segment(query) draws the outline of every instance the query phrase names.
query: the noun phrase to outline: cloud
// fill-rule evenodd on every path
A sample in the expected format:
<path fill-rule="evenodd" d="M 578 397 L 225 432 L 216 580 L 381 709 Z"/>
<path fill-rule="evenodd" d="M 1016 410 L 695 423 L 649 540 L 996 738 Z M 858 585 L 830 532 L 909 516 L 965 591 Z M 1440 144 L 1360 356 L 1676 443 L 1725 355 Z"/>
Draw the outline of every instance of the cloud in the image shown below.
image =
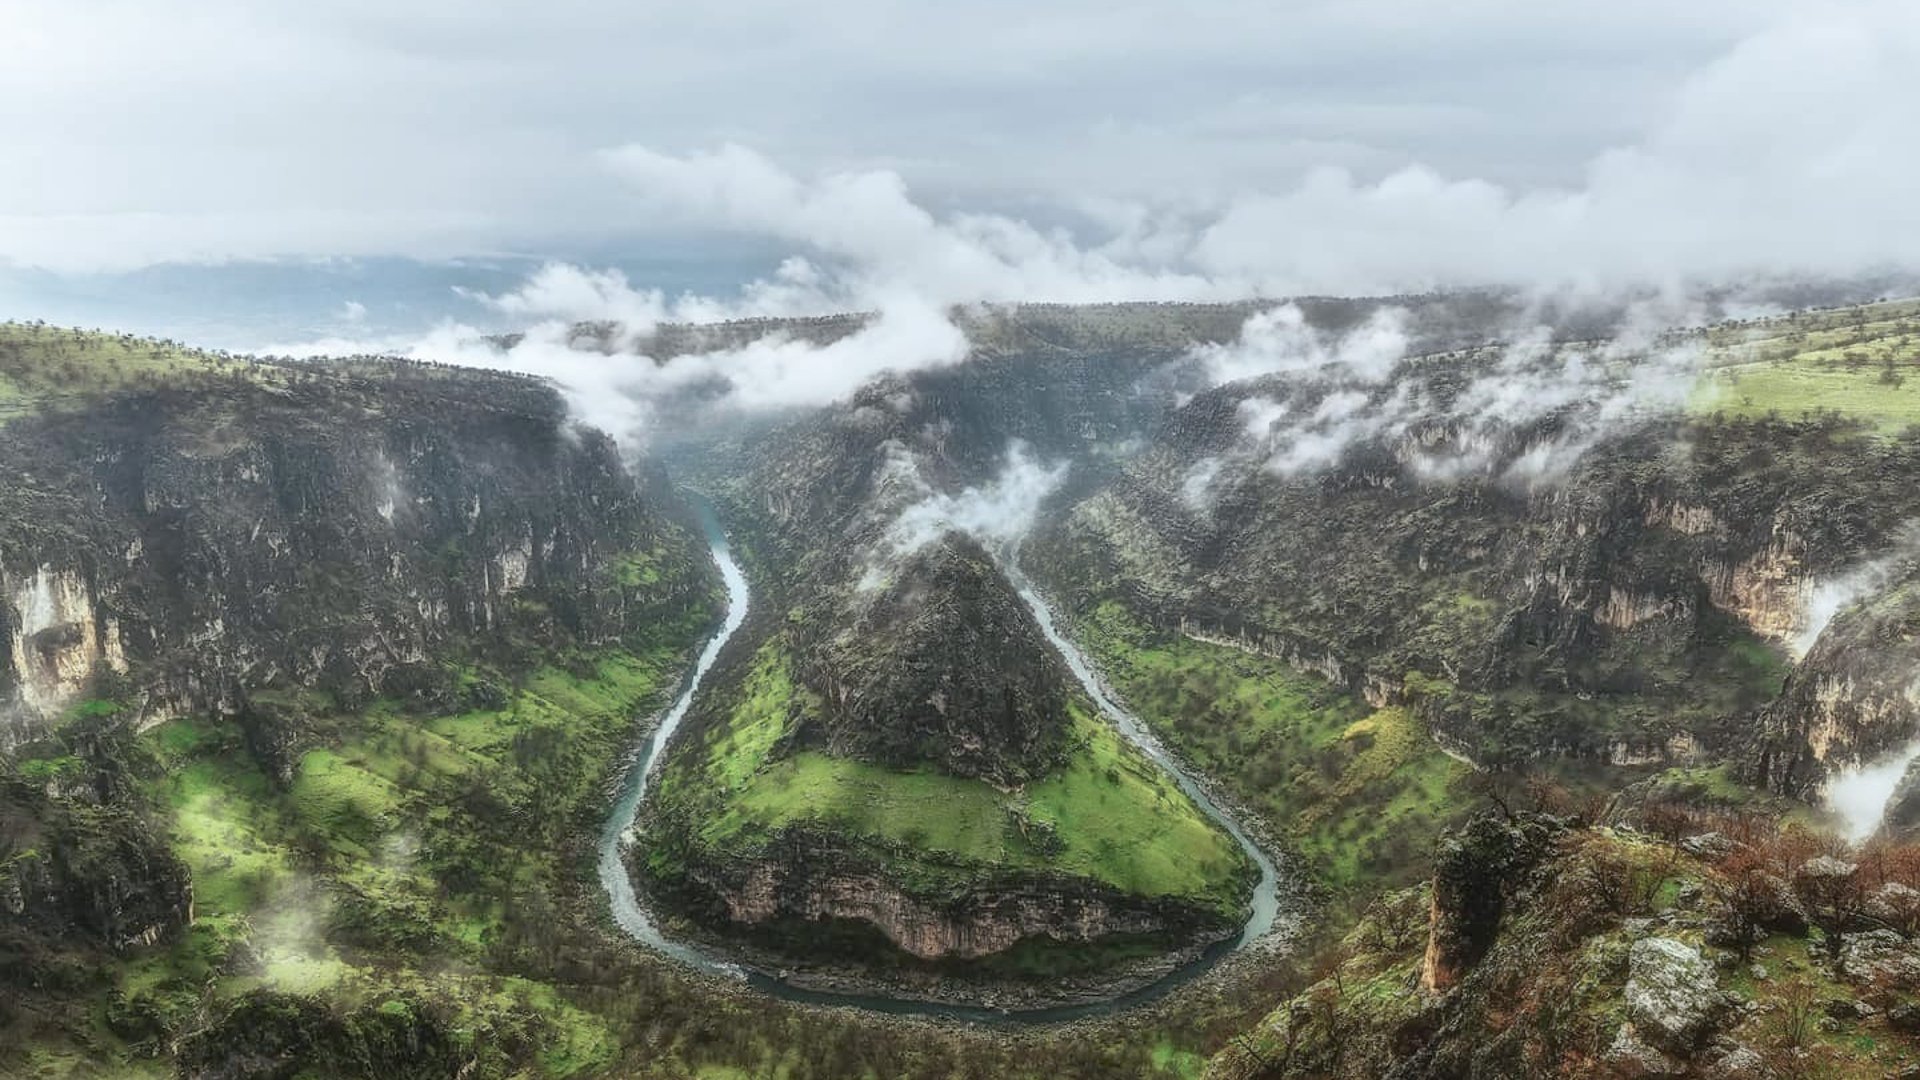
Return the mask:
<path fill-rule="evenodd" d="M 608 432 L 633 449 L 643 445 L 658 424 L 660 409 L 673 407 L 691 414 L 775 410 L 818 406 L 840 400 L 885 372 L 952 364 L 967 355 L 967 340 L 944 311 L 906 298 L 890 304 L 855 332 L 820 345 L 773 327 L 741 344 L 652 355 L 642 349 L 641 333 L 654 328 L 663 312 L 684 314 L 690 306 L 730 312 L 726 306 L 698 298 L 656 307 L 652 297 L 622 293 L 616 277 L 586 274 L 573 268 L 548 268 L 527 288 L 486 302 L 516 312 L 566 314 L 534 324 L 509 345 L 469 324 L 445 321 L 423 336 L 324 339 L 267 346 L 263 354 L 307 358 L 370 354 L 519 372 L 552 380 L 562 390 L 576 419 Z M 574 328 L 581 319 L 606 318 L 622 313 L 655 321 L 627 323 L 605 344 L 578 341 Z"/>
<path fill-rule="evenodd" d="M 1139 265 L 1106 248 L 1081 246 L 1066 229 L 1045 229 L 1011 216 L 974 212 L 939 217 L 912 199 L 904 179 L 892 170 L 829 172 L 804 180 L 744 146 L 727 145 L 714 152 L 674 156 L 632 144 L 606 153 L 607 161 L 657 213 L 678 215 L 715 228 L 747 231 L 797 243 L 826 262 L 825 276 L 814 277 L 817 300 L 860 305 L 876 293 L 904 292 L 948 304 L 1002 301 L 1092 302 L 1123 299 L 1191 300 L 1230 297 L 1238 286 L 1191 273 Z"/>
<path fill-rule="evenodd" d="M 1920 158 L 1904 134 L 1920 120 L 1920 13 L 1901 3 L 1861 2 L 1774 17 L 1764 25 L 1715 9 L 1731 30 L 1661 94 L 1650 95 L 1640 129 L 1552 184 L 1523 184 L 1407 161 L 1372 180 L 1336 165 L 1195 196 L 1185 191 L 1121 194 L 1097 186 L 961 200 L 936 183 L 925 193 L 907 177 L 929 171 L 910 156 L 828 155 L 828 163 L 790 166 L 734 140 L 707 151 L 667 152 L 660 141 L 584 144 L 563 158 L 570 208 L 603 217 L 609 235 L 667 225 L 690 235 L 746 234 L 787 251 L 778 269 L 721 300 L 636 283 L 619 271 L 555 262 L 507 293 L 472 295 L 492 318 L 533 328 L 509 351 L 476 354 L 471 329 L 455 324 L 399 349 L 410 355 L 511 367 L 558 378 L 587 419 L 639 432 L 662 401 L 687 396 L 749 409 L 832 401 L 880 372 L 950 364 L 967 350 L 950 308 L 992 301 L 1206 300 L 1320 291 L 1374 292 L 1483 281 L 1605 291 L 1652 281 L 1678 296 L 1702 280 L 1770 271 L 1852 272 L 1881 262 L 1920 265 L 1920 209 L 1902 187 Z M 1214 382 L 1309 373 L 1369 399 L 1334 416 L 1316 398 L 1269 445 L 1267 461 L 1285 472 L 1322 468 L 1353 444 L 1439 417 L 1453 429 L 1450 445 L 1409 462 L 1414 473 L 1438 477 L 1489 468 L 1492 437 L 1566 410 L 1576 419 L 1562 434 L 1499 464 L 1522 482 L 1561 474 L 1601 432 L 1671 401 L 1689 383 L 1689 358 L 1657 349 L 1652 364 L 1564 349 L 1537 354 L 1517 339 L 1491 377 L 1449 401 L 1387 392 L 1387 374 L 1408 348 L 1404 316 L 1390 309 L 1334 340 L 1314 332 L 1297 309 L 1283 307 L 1250 320 L 1237 341 L 1199 357 Z M 616 354 L 665 321 L 874 311 L 864 331 L 825 345 L 774 335 L 720 349 L 665 356 L 567 356 L 570 320 L 617 322 Z M 1207 137 L 1255 137 L 1263 124 L 1299 125 L 1321 137 L 1344 126 L 1395 130 L 1405 109 L 1360 102 L 1294 106 L 1243 86 L 1209 116 Z M 1095 22 L 1059 22 L 1036 37 L 1010 26 L 1008 48 L 1031 49 L 1036 68 L 1006 78 L 1041 78 L 1043 54 Z M 1534 16 L 1491 2 L 1462 18 L 1531 31 Z M 1439 102 L 1413 116 L 1467 126 L 1472 112 Z M 1167 43 L 1218 57 L 1230 43 L 1181 33 Z M 1580 10 L 1562 13 L 1606 41 L 1607 15 Z M 1348 17 L 1323 11 L 1301 21 L 1302 33 Z M 1370 58 L 1357 38 L 1339 43 L 1355 64 Z M 1500 100 L 1512 107 L 1533 88 L 1515 81 Z M 212 22 L 250 17 L 227 9 Z"/>
<path fill-rule="evenodd" d="M 1828 780 L 1824 793 L 1827 804 L 1846 822 L 1848 838 L 1857 843 L 1868 839 L 1881 827 L 1887 807 L 1912 763 L 1920 758 L 1920 742 L 1916 742 L 1878 760 L 1840 771 Z"/>
<path fill-rule="evenodd" d="M 1371 315 L 1362 326 L 1332 339 L 1309 324 L 1299 306 L 1289 303 L 1248 317 L 1235 342 L 1201 346 L 1194 355 L 1203 363 L 1209 382 L 1218 385 L 1271 374 L 1313 373 L 1325 376 L 1343 374 L 1362 381 L 1380 382 L 1407 353 L 1406 312 L 1398 308 L 1383 308 Z"/>
<path fill-rule="evenodd" d="M 886 574 L 900 562 L 953 530 L 968 535 L 997 555 L 1016 544 L 1030 532 L 1046 499 L 1062 484 L 1070 468 L 1066 461 L 1046 466 L 1033 457 L 1027 445 L 1017 440 L 1010 444 L 1001 470 L 990 482 L 952 494 L 933 490 L 921 481 L 909 458 L 904 465 L 921 494 L 896 515 L 869 556 L 860 587 L 871 590 L 884 582 Z"/>
<path fill-rule="evenodd" d="M 1316 170 L 1290 192 L 1248 194 L 1236 199 L 1197 243 L 1196 262 L 1213 273 L 1307 283 L 1332 291 L 1419 289 L 1455 281 L 1611 283 L 1735 277 L 1762 271 L 1844 274 L 1886 264 L 1914 265 L 1920 258 L 1920 210 L 1899 194 L 1920 158 L 1910 142 L 1891 134 L 1920 124 L 1920 12 L 1905 3 L 1853 3 L 1802 13 L 1745 40 L 1686 80 L 1652 128 L 1638 140 L 1594 156 L 1578 186 L 1520 189 L 1477 178 L 1453 178 L 1416 164 L 1370 184 L 1337 167 Z"/>
<path fill-rule="evenodd" d="M 1621 334 L 1606 343 L 1555 343 L 1547 326 L 1521 326 L 1484 354 L 1445 365 L 1446 380 L 1435 380 L 1432 369 L 1407 363 L 1406 312 L 1385 307 L 1348 332 L 1334 335 L 1310 326 L 1291 303 L 1249 317 L 1234 342 L 1196 347 L 1190 355 L 1217 386 L 1245 382 L 1258 389 L 1237 403 L 1241 433 L 1233 456 L 1285 476 L 1307 475 L 1332 468 L 1357 445 L 1383 442 L 1396 453 L 1409 476 L 1441 483 L 1473 475 L 1490 476 L 1525 487 L 1560 480 L 1601 439 L 1654 415 L 1684 406 L 1699 375 L 1698 346 L 1662 339 L 1651 329 L 1687 322 L 1689 317 L 1658 297 L 1629 309 Z M 1191 503 L 1213 489 L 1222 470 L 1218 461 L 1202 475 L 1190 476 L 1183 489 Z M 1546 435 L 1533 430 L 1552 420 Z"/>
<path fill-rule="evenodd" d="M 1773 269 L 1839 272 L 1920 257 L 1920 214 L 1901 186 L 1920 158 L 1905 133 L 1920 119 L 1920 14 L 1902 0 L 1806 5 L 1780 0 L 1538 4 L 1485 0 L 1441 10 L 1407 0 L 1274 6 L 1219 1 L 1172 25 L 1142 0 L 1065 0 L 908 16 L 876 0 L 856 0 L 826 13 L 756 3 L 726 12 L 629 10 L 565 0 L 451 30 L 440 0 L 400 9 L 352 0 L 320 0 L 272 20 L 237 0 L 161 0 L 99 19 L 93 0 L 17 0 L 8 17 L 19 60 L 0 72 L 0 109 L 19 168 L 0 176 L 0 261 L 67 269 L 245 257 L 536 252 L 568 261 L 728 228 L 799 246 L 845 286 L 890 278 L 931 297 L 1060 300 L 1373 291 L 1460 282 L 1668 280 Z M 236 79 L 248 85 L 250 109 L 235 113 L 227 98 Z"/>

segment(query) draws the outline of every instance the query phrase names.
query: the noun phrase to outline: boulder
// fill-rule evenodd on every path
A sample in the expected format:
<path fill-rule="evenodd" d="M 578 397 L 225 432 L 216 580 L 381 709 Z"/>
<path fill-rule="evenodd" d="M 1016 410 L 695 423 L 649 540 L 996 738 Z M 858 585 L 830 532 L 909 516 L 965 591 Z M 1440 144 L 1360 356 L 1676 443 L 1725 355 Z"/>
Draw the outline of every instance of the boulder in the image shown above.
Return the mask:
<path fill-rule="evenodd" d="M 1629 953 L 1629 977 L 1624 991 L 1628 1014 L 1636 1030 L 1660 1048 L 1684 1054 L 1698 1046 L 1712 1027 L 1726 1000 L 1717 987 L 1713 965 L 1693 946 L 1670 938 L 1653 937 L 1634 942 Z"/>
<path fill-rule="evenodd" d="M 1920 890 L 1897 882 L 1889 882 L 1870 893 L 1865 904 L 1865 911 L 1867 915 L 1909 935 L 1920 928 Z"/>
<path fill-rule="evenodd" d="M 1892 930 L 1874 930 L 1847 936 L 1841 962 L 1842 973 L 1851 982 L 1864 988 L 1902 992 L 1920 991 L 1920 950 Z"/>
<path fill-rule="evenodd" d="M 1632 1022 L 1622 1025 L 1605 1054 L 1605 1059 L 1616 1076 L 1627 1078 L 1682 1076 L 1686 1071 L 1685 1067 L 1643 1039 Z"/>
<path fill-rule="evenodd" d="M 1747 1046 L 1735 1042 L 1722 1049 L 1704 1071 L 1704 1075 L 1715 1080 L 1764 1080 L 1775 1076 L 1759 1053 Z"/>
<path fill-rule="evenodd" d="M 1690 854 L 1703 859 L 1718 859 L 1730 854 L 1735 850 L 1735 842 L 1716 830 L 1685 837 L 1681 842 L 1681 847 Z"/>

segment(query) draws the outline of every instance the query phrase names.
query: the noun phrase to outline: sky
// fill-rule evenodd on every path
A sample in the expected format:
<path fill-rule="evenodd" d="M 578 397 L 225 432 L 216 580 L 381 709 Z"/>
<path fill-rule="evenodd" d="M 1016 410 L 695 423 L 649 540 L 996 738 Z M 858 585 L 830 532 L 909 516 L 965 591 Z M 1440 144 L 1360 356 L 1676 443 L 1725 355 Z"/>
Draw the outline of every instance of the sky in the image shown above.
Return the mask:
<path fill-rule="evenodd" d="M 1920 8 L 1903 0 L 1562 0 L 1168 2 L 1067 0 L 694 5 L 340 0 L 0 0 L 0 315 L 87 318 L 138 329 L 183 327 L 219 343 L 422 326 L 440 318 L 508 317 L 475 297 L 508 294 L 550 262 L 621 275 L 635 288 L 707 299 L 685 311 L 779 311 L 918 302 L 1188 298 L 1507 283 L 1586 287 L 1772 272 L 1840 273 L 1920 262 L 1920 201 L 1907 196 L 1920 154 Z"/>

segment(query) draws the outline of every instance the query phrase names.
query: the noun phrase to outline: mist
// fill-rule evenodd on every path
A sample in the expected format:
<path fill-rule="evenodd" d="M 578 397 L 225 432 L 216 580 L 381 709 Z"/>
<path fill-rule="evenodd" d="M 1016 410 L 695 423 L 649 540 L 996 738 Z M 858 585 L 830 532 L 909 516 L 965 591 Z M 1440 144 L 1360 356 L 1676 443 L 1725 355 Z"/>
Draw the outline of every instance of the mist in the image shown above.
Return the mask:
<path fill-rule="evenodd" d="M 1916 556 L 1920 556 L 1920 523 L 1908 522 L 1884 546 L 1883 554 L 1834 575 L 1810 583 L 1799 630 L 1787 642 L 1796 660 L 1810 653 L 1833 620 L 1844 611 L 1882 592 L 1897 580 L 1914 572 Z"/>
<path fill-rule="evenodd" d="M 1872 762 L 1838 772 L 1829 779 L 1825 788 L 1825 798 L 1829 807 L 1844 820 L 1848 839 L 1857 843 L 1869 839 L 1880 827 L 1888 805 L 1911 764 L 1920 757 L 1920 739 L 1902 749 Z"/>
<path fill-rule="evenodd" d="M 861 583 L 863 589 L 877 588 L 906 559 L 951 532 L 965 533 L 997 556 L 1004 555 L 1031 531 L 1047 498 L 1063 484 L 1070 467 L 1066 461 L 1046 465 L 1033 456 L 1026 444 L 1018 440 L 1011 442 L 1000 470 L 989 482 L 951 494 L 934 490 L 920 478 L 910 459 L 893 458 L 890 464 L 901 485 L 917 490 L 918 496 L 897 513 L 868 557 Z"/>
<path fill-rule="evenodd" d="M 1241 436 L 1227 457 L 1290 478 L 1332 469 L 1355 447 L 1384 442 L 1394 450 L 1409 477 L 1441 483 L 1478 475 L 1523 487 L 1559 482 L 1597 443 L 1640 422 L 1684 408 L 1699 379 L 1701 356 L 1697 343 L 1662 339 L 1659 330 L 1694 318 L 1662 300 L 1633 307 L 1619 336 L 1605 343 L 1556 343 L 1548 326 L 1517 323 L 1499 334 L 1507 343 L 1452 358 L 1438 367 L 1410 356 L 1406 311 L 1387 306 L 1345 333 L 1332 334 L 1310 326 L 1292 303 L 1250 317 L 1235 342 L 1197 347 L 1191 357 L 1216 385 L 1244 384 L 1250 391 L 1238 404 Z M 1182 490 L 1190 505 L 1201 505 L 1222 472 L 1223 462 L 1210 458 L 1188 476 Z M 1550 435 L 1533 433 L 1551 420 Z M 1448 381 L 1464 372 L 1468 379 L 1456 385 Z"/>

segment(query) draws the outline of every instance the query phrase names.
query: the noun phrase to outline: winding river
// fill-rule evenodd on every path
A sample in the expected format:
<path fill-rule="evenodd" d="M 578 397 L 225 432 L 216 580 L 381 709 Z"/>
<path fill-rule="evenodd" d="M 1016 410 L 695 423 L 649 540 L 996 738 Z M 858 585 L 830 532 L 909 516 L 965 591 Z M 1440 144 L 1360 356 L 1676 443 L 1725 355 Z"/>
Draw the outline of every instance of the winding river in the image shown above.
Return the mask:
<path fill-rule="evenodd" d="M 750 591 L 716 516 L 704 502 L 699 504 L 701 523 L 728 594 L 727 615 L 719 631 L 703 648 L 679 697 L 638 751 L 600 839 L 598 869 L 618 925 L 643 944 L 699 971 L 741 980 L 760 992 L 795 1002 L 857 1008 L 876 1012 L 986 1023 L 1058 1023 L 1114 1012 L 1155 999 L 1202 974 L 1224 957 L 1267 935 L 1278 915 L 1278 874 L 1274 863 L 1234 819 L 1170 756 L 1143 723 L 1111 698 L 1087 657 L 1057 627 L 1050 609 L 1010 556 L 1001 560 L 1015 589 L 1082 686 L 1120 732 L 1174 779 L 1183 792 L 1232 836 L 1258 868 L 1259 879 L 1252 897 L 1251 916 L 1237 937 L 1218 942 L 1196 958 L 1147 985 L 1105 1000 L 1043 1009 L 1011 1010 L 939 1003 L 893 996 L 809 990 L 735 963 L 707 949 L 667 937 L 638 896 L 622 858 L 623 850 L 638 839 L 632 833 L 650 778 L 725 644 L 744 625 Z"/>

